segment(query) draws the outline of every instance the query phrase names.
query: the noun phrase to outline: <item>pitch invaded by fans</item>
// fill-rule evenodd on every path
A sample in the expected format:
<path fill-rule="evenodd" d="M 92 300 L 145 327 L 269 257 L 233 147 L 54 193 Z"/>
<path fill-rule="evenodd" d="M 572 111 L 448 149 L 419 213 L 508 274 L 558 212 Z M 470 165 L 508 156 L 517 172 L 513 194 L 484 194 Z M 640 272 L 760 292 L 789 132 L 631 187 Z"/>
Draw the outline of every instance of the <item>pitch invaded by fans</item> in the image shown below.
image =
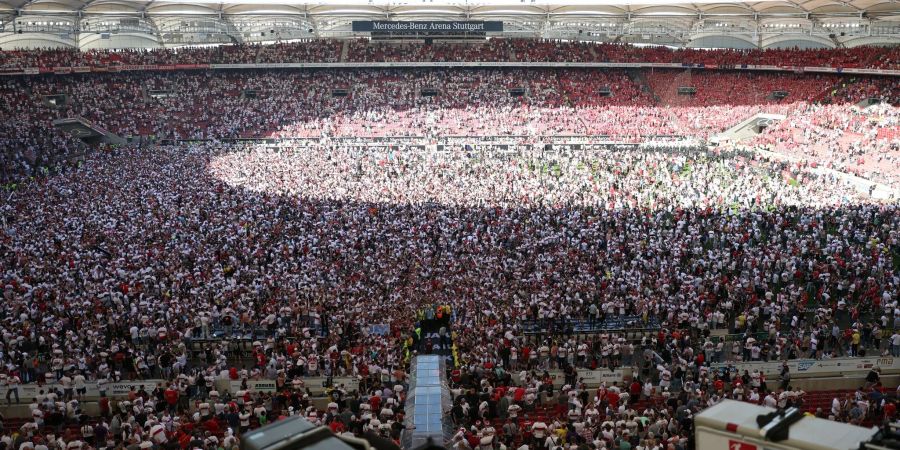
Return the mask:
<path fill-rule="evenodd" d="M 776 407 L 798 406 L 824 418 L 869 426 L 896 418 L 896 386 L 883 386 L 878 366 L 852 390 L 824 405 L 793 384 L 787 364 L 775 380 L 758 371 L 717 371 L 711 364 L 900 355 L 900 211 L 896 198 L 859 188 L 876 182 L 880 193 L 900 189 L 897 84 L 886 78 L 699 70 L 689 75 L 696 95 L 678 96 L 685 71 L 555 69 L 415 69 L 251 70 L 7 77 L 0 79 L 0 164 L 5 189 L 0 197 L 0 387 L 8 405 L 27 405 L 30 418 L 1 420 L 0 449 L 238 448 L 243 433 L 293 414 L 348 435 L 378 434 L 399 442 L 403 429 L 411 359 L 424 352 L 446 356 L 452 403 L 445 419 L 455 427 L 448 444 L 456 449 L 691 449 L 692 415 L 727 398 Z M 325 40 L 314 44 L 174 52 L 3 52 L 0 60 L 7 68 L 65 63 L 241 61 L 246 57 L 327 61 L 340 47 Z M 481 54 L 496 59 L 513 49 L 520 58 L 603 54 L 618 60 L 702 58 L 725 61 L 787 57 L 780 53 L 671 51 L 520 42 L 488 44 Z M 133 140 L 123 145 L 87 144 L 53 127 L 53 119 L 75 116 Z M 779 115 L 783 119 L 742 142 L 714 139 L 755 114 Z M 628 368 L 632 378 L 587 388 L 579 373 Z M 852 48 L 785 54 L 810 60 L 859 60 Z M 112 385 L 133 380 L 161 380 L 158 386 L 112 397 Z M 359 62 L 394 50 L 354 43 L 348 55 Z M 426 50 L 450 59 L 464 56 L 439 47 L 407 49 L 394 56 L 414 61 Z M 353 378 L 353 387 L 336 384 L 319 397 L 307 380 Z M 572 319 L 599 326 L 593 333 L 574 333 Z M 255 380 L 275 380 L 275 392 L 253 390 Z M 49 106 L 43 96 L 63 93 L 66 101 Z M 867 108 L 856 103 L 872 97 L 883 103 Z M 248 341 L 251 350 L 234 350 L 236 340 Z M 549 375 L 558 371 L 565 381 L 561 388 Z M 37 396 L 24 397 L 25 387 L 37 386 Z"/>

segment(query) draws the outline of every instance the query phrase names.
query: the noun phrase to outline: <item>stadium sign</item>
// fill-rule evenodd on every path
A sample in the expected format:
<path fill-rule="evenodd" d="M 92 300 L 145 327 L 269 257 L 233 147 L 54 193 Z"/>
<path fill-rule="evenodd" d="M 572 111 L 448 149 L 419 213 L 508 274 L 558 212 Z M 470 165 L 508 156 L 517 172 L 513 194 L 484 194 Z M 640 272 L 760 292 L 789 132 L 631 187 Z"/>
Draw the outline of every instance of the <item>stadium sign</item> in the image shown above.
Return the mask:
<path fill-rule="evenodd" d="M 495 32 L 503 32 L 503 21 L 352 21 L 352 32 L 361 32 L 378 33 L 398 35 L 409 34 L 438 35 Z"/>

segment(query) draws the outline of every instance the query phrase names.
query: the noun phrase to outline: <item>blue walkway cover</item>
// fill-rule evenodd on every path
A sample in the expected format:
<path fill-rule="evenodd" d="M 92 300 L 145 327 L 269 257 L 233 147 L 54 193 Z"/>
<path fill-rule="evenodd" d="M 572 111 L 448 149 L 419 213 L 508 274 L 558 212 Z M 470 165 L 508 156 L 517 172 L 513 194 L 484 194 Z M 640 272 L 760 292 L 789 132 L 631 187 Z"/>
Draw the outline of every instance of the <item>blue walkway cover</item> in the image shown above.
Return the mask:
<path fill-rule="evenodd" d="M 423 445 L 430 436 L 437 445 L 444 445 L 444 401 L 448 402 L 449 409 L 449 393 L 443 381 L 444 374 L 440 355 L 421 355 L 416 357 L 413 367 L 410 387 L 411 391 L 407 399 L 407 415 L 412 418 L 411 438 L 404 443 L 406 448 L 416 448 Z"/>

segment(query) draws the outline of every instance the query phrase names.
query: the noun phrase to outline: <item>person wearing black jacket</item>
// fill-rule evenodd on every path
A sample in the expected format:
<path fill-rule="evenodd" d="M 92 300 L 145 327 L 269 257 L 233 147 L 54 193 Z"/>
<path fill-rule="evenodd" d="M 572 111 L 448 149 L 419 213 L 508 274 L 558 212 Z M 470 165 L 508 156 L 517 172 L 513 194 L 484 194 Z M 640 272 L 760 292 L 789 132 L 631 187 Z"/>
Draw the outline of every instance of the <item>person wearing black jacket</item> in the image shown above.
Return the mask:
<path fill-rule="evenodd" d="M 240 430 L 240 419 L 238 413 L 233 409 L 229 409 L 224 413 L 225 419 L 229 426 L 233 430 Z"/>
<path fill-rule="evenodd" d="M 202 438 L 199 434 L 195 432 L 192 437 L 191 441 L 189 443 L 189 448 L 205 448 L 203 439 Z"/>
<path fill-rule="evenodd" d="M 868 389 L 872 387 L 881 385 L 880 376 L 880 367 L 872 367 L 866 377 L 866 384 L 865 388 Z"/>
<path fill-rule="evenodd" d="M 780 388 L 782 390 L 786 390 L 790 384 L 791 376 L 789 367 L 785 361 L 782 366 L 780 374 L 780 381 L 781 379 Z"/>

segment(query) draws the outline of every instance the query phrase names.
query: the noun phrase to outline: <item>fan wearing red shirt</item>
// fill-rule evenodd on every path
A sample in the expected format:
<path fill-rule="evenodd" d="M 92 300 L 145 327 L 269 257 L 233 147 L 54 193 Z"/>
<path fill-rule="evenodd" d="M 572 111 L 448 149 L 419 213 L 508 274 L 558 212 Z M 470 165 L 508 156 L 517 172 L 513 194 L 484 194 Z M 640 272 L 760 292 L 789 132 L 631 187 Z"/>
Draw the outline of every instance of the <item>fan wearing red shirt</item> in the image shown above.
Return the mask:
<path fill-rule="evenodd" d="M 101 413 L 101 417 L 108 417 L 110 413 L 110 407 L 109 398 L 107 397 L 101 397 L 99 400 L 99 406 Z"/>
<path fill-rule="evenodd" d="M 887 420 L 894 420 L 897 412 L 897 408 L 895 402 L 887 402 L 883 408 L 884 416 Z"/>
<path fill-rule="evenodd" d="M 189 445 L 192 438 L 192 436 L 188 433 L 181 431 L 179 431 L 176 439 L 179 443 L 182 449 L 183 448 L 188 448 Z"/>
<path fill-rule="evenodd" d="M 620 398 L 619 394 L 609 389 L 606 393 L 606 399 L 608 402 L 610 407 L 615 411 L 618 407 L 618 402 Z"/>
<path fill-rule="evenodd" d="M 164 398 L 171 412 L 175 410 L 179 397 L 179 392 L 171 386 L 168 386 L 164 393 Z"/>
<path fill-rule="evenodd" d="M 494 401 L 498 401 L 504 396 L 506 392 L 506 388 L 504 387 L 500 386 L 496 388 L 495 387 L 494 392 L 493 399 Z"/>
<path fill-rule="evenodd" d="M 636 399 L 640 398 L 642 387 L 641 383 L 637 380 L 636 379 L 631 383 L 630 388 L 630 392 L 631 398 Z"/>
<path fill-rule="evenodd" d="M 466 438 L 468 441 L 470 448 L 478 448 L 480 444 L 480 440 L 477 435 L 471 432 L 470 432 L 466 434 Z"/>
<path fill-rule="evenodd" d="M 524 399 L 525 393 L 526 393 L 525 388 L 521 386 L 516 388 L 514 395 L 514 401 L 516 402 L 520 402 Z"/>
<path fill-rule="evenodd" d="M 212 419 L 207 420 L 204 424 L 205 429 L 214 435 L 218 435 L 220 432 L 220 427 L 218 421 L 214 418 L 210 418 Z"/>

